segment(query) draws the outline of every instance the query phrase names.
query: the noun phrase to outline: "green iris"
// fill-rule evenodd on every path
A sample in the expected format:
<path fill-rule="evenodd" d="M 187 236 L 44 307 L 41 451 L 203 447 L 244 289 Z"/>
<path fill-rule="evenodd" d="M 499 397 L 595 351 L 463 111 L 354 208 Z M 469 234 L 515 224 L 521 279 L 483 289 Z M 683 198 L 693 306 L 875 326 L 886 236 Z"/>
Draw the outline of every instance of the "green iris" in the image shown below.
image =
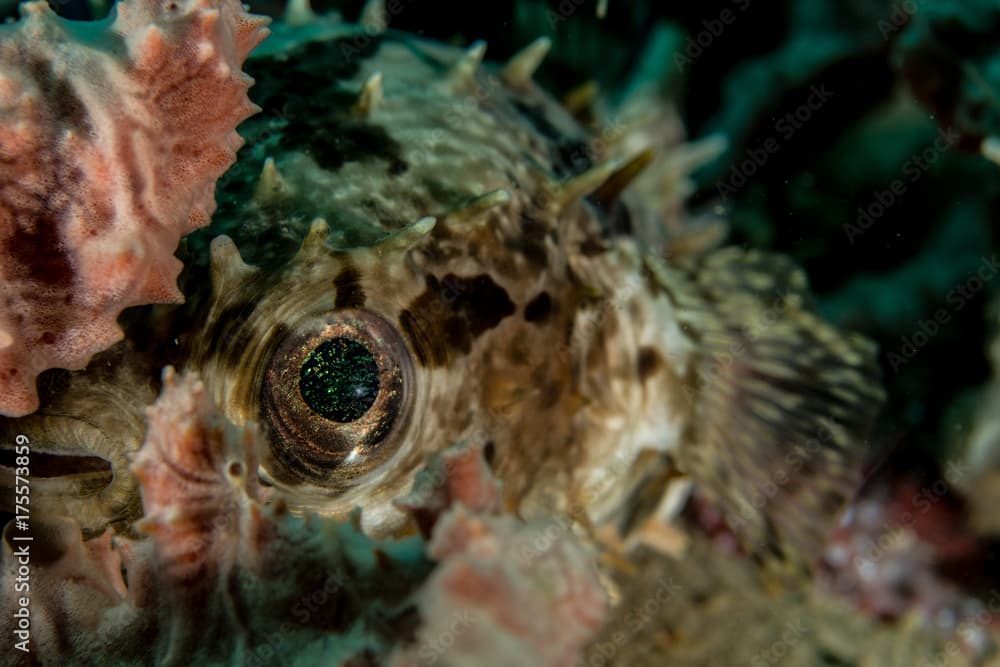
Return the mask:
<path fill-rule="evenodd" d="M 378 366 L 367 348 L 356 341 L 346 338 L 335 338 L 318 345 L 306 358 L 300 370 L 300 394 L 309 407 L 324 418 L 337 422 L 346 423 L 355 421 L 365 414 L 375 401 L 380 387 Z"/>

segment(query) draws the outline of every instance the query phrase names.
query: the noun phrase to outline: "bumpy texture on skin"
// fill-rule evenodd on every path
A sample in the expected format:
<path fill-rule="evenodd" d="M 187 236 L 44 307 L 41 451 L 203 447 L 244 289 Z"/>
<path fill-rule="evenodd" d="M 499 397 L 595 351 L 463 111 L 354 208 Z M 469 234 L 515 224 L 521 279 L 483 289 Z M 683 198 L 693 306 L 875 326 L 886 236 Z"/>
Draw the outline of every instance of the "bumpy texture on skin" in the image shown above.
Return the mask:
<path fill-rule="evenodd" d="M 125 0 L 107 21 L 76 24 L 57 17 L 43 1 L 22 5 L 22 21 L 0 28 L 0 415 L 21 416 L 38 408 L 35 377 L 48 368 L 81 369 L 93 355 L 123 336 L 115 320 L 123 307 L 183 300 L 175 281 L 182 264 L 172 255 L 182 235 L 207 224 L 215 206 L 214 181 L 232 164 L 242 143 L 235 126 L 257 110 L 245 93 L 253 81 L 239 70 L 246 56 L 267 34 L 265 18 L 248 15 L 237 0 Z"/>

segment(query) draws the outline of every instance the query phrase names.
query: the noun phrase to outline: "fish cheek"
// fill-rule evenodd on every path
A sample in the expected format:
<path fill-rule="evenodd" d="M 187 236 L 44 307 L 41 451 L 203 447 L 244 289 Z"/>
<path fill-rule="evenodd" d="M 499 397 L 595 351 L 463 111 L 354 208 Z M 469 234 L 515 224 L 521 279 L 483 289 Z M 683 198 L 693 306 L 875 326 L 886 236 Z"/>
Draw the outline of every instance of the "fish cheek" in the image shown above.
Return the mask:
<path fill-rule="evenodd" d="M 495 455 L 494 468 L 503 483 L 507 506 L 518 508 L 529 496 L 546 495 L 561 496 L 573 460 L 571 431 L 574 411 L 574 394 L 569 349 L 562 339 L 563 328 L 555 318 L 543 327 L 517 317 L 501 328 L 483 362 L 481 403 L 486 439 L 494 443 Z"/>

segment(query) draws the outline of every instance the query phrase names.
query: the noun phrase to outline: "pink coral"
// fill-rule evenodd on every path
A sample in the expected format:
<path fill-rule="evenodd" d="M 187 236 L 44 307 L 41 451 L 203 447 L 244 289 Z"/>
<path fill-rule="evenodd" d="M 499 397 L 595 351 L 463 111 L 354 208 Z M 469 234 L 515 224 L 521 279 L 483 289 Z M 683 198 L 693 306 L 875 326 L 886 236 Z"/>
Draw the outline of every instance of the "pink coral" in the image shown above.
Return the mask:
<path fill-rule="evenodd" d="M 21 416 L 37 409 L 36 376 L 50 367 L 81 369 L 93 355 L 123 336 L 115 320 L 123 307 L 183 300 L 175 282 L 182 264 L 172 255 L 181 236 L 207 223 L 214 208 L 214 183 L 233 162 L 242 142 L 234 128 L 257 110 L 245 94 L 253 81 L 239 69 L 249 53 L 266 35 L 267 19 L 246 14 L 238 0 L 123 0 L 108 21 L 78 24 L 58 18 L 43 1 L 22 5 L 22 21 L 0 28 L 0 415 Z"/>
<path fill-rule="evenodd" d="M 608 611 L 607 597 L 598 579 L 592 555 L 577 541 L 569 526 L 540 519 L 526 523 L 509 516 L 501 516 L 500 487 L 483 456 L 483 446 L 460 444 L 431 460 L 415 481 L 413 491 L 398 503 L 412 513 L 421 528 L 431 530 L 428 554 L 440 563 L 417 595 L 422 624 L 417 631 L 417 642 L 394 654 L 393 667 L 468 665 L 501 666 L 516 664 L 568 667 L 579 663 L 585 647 L 603 625 Z"/>
<path fill-rule="evenodd" d="M 108 665 L 122 654 L 114 647 L 117 641 L 131 632 L 136 619 L 155 595 L 149 588 L 150 578 L 145 566 L 148 561 L 148 551 L 143 544 L 116 544 L 108 530 L 98 538 L 83 542 L 79 525 L 72 518 L 36 517 L 31 518 L 30 541 L 16 541 L 24 538 L 12 522 L 7 525 L 0 548 L 0 582 L 11 594 L 0 597 L 0 613 L 6 635 L 17 639 L 19 647 L 9 652 L 7 665 L 27 665 L 57 663 L 59 657 L 72 665 L 81 656 L 99 651 L 109 656 Z M 18 609 L 28 609 L 31 623 L 18 624 Z M 25 570 L 19 568 L 26 561 L 30 564 Z"/>
<path fill-rule="evenodd" d="M 417 644 L 395 655 L 394 667 L 481 665 L 485 667 L 519 664 L 570 667 L 579 663 L 585 647 L 601 628 L 608 612 L 607 600 L 590 556 L 566 527 L 551 521 L 535 521 L 525 524 L 509 516 L 472 515 L 461 503 L 448 510 L 437 523 L 428 553 L 441 562 L 417 596 L 422 623 L 417 632 Z"/>
<path fill-rule="evenodd" d="M 499 485 L 484 457 L 482 446 L 461 442 L 429 460 L 425 468 L 416 477 L 410 493 L 396 500 L 395 504 L 413 517 L 424 537 L 430 537 L 436 522 L 445 511 L 454 504 L 459 503 L 477 513 L 485 514 L 498 512 L 503 507 Z"/>
<path fill-rule="evenodd" d="M 169 366 L 164 372 L 164 391 L 159 400 L 147 410 L 149 425 L 147 438 L 132 467 L 141 484 L 145 517 L 139 524 L 140 530 L 151 534 L 166 573 L 177 581 L 204 581 L 231 567 L 235 559 L 249 554 L 237 541 L 256 533 L 253 528 L 262 524 L 256 469 L 255 449 L 258 437 L 255 428 L 236 428 L 216 411 L 202 383 L 189 375 L 180 380 Z"/>

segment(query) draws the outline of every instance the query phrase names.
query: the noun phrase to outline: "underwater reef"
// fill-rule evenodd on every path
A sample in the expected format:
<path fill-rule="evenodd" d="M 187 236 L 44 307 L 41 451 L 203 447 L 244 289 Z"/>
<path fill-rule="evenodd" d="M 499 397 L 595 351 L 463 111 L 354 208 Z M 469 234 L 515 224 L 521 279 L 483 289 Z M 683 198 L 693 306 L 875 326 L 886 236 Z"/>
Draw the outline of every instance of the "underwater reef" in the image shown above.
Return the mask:
<path fill-rule="evenodd" d="M 717 1 L 701 4 L 521 0 L 513 3 L 148 0 L 46 2 L 0 3 L 0 174 L 0 612 L 4 665 L 710 665 L 1000 665 L 1000 397 L 996 235 L 1000 174 L 1000 8 L 985 0 Z"/>

